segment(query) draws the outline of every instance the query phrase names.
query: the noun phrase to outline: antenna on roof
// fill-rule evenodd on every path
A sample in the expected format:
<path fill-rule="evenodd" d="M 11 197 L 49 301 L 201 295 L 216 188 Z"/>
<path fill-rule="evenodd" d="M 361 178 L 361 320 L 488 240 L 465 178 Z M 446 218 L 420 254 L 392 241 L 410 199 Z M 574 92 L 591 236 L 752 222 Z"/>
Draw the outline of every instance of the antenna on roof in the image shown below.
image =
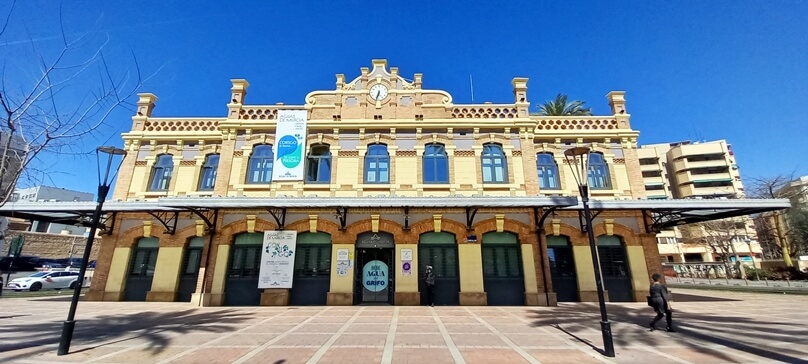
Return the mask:
<path fill-rule="evenodd" d="M 470 73 L 469 77 L 470 81 L 471 99 L 471 102 L 473 105 L 474 101 L 473 83 L 473 81 L 472 76 Z"/>

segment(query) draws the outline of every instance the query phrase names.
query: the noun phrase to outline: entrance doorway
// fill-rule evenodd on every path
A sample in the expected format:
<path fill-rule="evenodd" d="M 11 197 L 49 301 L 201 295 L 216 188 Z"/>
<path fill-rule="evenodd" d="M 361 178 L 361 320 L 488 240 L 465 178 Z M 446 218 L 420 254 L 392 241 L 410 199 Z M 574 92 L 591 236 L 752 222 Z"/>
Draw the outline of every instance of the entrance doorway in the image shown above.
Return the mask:
<path fill-rule="evenodd" d="M 354 299 L 354 304 L 392 304 L 394 300 L 394 287 L 395 281 L 393 268 L 395 263 L 394 244 L 392 234 L 380 232 L 378 233 L 367 233 L 359 234 L 356 246 L 355 290 Z"/>
<path fill-rule="evenodd" d="M 578 294 L 577 275 L 576 275 L 573 251 L 568 239 L 566 236 L 547 236 L 547 251 L 553 288 L 554 292 L 557 293 L 557 302 L 575 302 L 579 300 Z"/>
<path fill-rule="evenodd" d="M 142 238 L 138 240 L 137 247 L 133 250 L 124 291 L 124 301 L 146 301 L 147 293 L 151 288 L 159 250 L 159 240 L 156 238 Z"/>
<path fill-rule="evenodd" d="M 604 288 L 608 291 L 609 302 L 633 302 L 633 292 L 631 278 L 625 246 L 620 238 L 616 236 L 604 236 L 598 236 L 598 254 L 602 272 Z"/>

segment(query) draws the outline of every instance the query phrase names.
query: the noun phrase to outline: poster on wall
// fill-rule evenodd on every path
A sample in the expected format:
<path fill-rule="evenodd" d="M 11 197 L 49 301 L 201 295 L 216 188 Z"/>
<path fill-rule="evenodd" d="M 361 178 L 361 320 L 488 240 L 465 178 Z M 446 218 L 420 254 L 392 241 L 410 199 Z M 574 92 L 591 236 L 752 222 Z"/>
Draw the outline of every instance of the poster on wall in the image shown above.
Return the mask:
<path fill-rule="evenodd" d="M 265 231 L 262 249 L 261 262 L 259 270 L 259 277 L 258 288 L 292 288 L 296 245 L 297 231 Z"/>
<path fill-rule="evenodd" d="M 273 166 L 273 181 L 303 181 L 305 174 L 304 168 L 307 130 L 307 110 L 279 110 L 278 113 L 274 150 L 275 160 Z"/>
<path fill-rule="evenodd" d="M 341 248 L 337 250 L 337 276 L 347 276 L 350 266 L 348 258 L 349 256 L 349 250 Z"/>

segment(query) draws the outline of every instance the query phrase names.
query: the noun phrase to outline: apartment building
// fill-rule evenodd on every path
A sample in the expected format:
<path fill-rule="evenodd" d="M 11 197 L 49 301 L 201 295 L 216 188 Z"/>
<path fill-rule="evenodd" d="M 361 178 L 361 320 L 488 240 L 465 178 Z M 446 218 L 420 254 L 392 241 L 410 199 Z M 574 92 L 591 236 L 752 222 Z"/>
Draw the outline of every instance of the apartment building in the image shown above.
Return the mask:
<path fill-rule="evenodd" d="M 647 197 L 651 199 L 728 199 L 745 198 L 745 193 L 736 158 L 729 144 L 724 140 L 700 142 L 685 141 L 641 146 L 637 151 Z M 687 244 L 682 241 L 682 232 L 677 228 L 662 231 L 657 236 L 660 255 L 663 262 L 708 262 L 718 260 L 721 253 L 700 245 Z M 733 226 L 733 245 L 743 261 L 748 262 L 762 258 L 762 249 L 757 241 L 754 225 L 750 217 L 737 217 Z"/>

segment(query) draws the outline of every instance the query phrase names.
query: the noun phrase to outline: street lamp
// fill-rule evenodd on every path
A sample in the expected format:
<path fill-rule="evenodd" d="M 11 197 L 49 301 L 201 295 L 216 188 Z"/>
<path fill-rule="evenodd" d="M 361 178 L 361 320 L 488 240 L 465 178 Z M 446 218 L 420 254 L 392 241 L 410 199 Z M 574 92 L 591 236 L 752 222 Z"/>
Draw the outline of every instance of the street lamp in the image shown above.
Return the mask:
<path fill-rule="evenodd" d="M 112 182 L 117 174 L 120 165 L 119 163 L 110 177 L 110 173 L 115 157 L 120 155 L 122 160 L 126 153 L 125 150 L 111 146 L 101 146 L 96 149 L 97 164 L 98 172 L 98 192 L 96 208 L 92 217 L 92 221 L 84 252 L 76 285 L 75 286 L 67 319 L 64 323 L 59 345 L 57 355 L 66 355 L 69 351 L 75 325 L 74 319 L 90 255 L 94 238 L 102 211 L 102 207 L 110 188 Z M 106 167 L 103 179 L 101 177 L 101 166 L 104 158 L 106 158 Z"/>
<path fill-rule="evenodd" d="M 600 322 L 604 346 L 605 355 L 609 357 L 615 357 L 615 353 L 610 324 L 608 318 L 606 309 L 603 285 L 603 281 L 598 252 L 592 228 L 592 219 L 589 208 L 589 198 L 588 179 L 589 181 L 588 157 L 591 148 L 585 147 L 576 147 L 566 150 L 564 153 L 566 159 L 571 168 L 580 193 L 583 205 L 586 228 L 590 246 L 595 276 L 601 317 Z"/>

